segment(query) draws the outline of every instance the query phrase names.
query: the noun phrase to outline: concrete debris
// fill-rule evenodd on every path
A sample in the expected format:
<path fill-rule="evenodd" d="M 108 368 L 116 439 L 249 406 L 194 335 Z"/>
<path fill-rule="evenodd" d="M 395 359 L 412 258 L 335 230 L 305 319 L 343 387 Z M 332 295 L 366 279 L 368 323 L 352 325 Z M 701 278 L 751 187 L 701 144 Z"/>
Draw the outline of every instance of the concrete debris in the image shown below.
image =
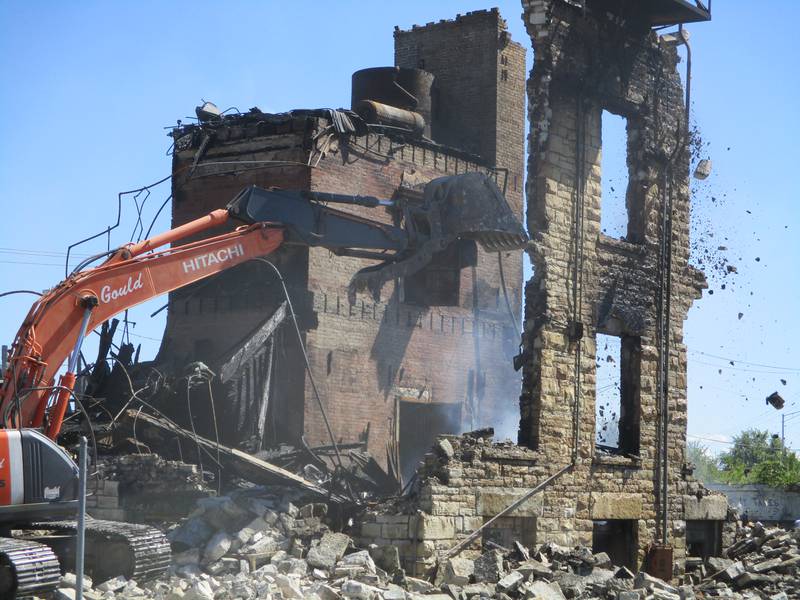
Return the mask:
<path fill-rule="evenodd" d="M 341 560 L 350 543 L 349 537 L 343 534 L 337 533 L 325 533 L 317 545 L 309 550 L 307 558 L 308 564 L 317 568 L 329 570 L 333 569 L 338 561 Z"/>
<path fill-rule="evenodd" d="M 687 563 L 687 583 L 695 584 L 695 589 L 707 596 L 724 596 L 729 597 L 740 592 L 745 596 L 756 588 L 761 598 L 800 598 L 800 531 L 787 531 L 778 527 L 768 528 L 759 523 L 744 526 L 740 538 L 725 551 L 727 558 L 711 558 L 690 570 Z"/>
<path fill-rule="evenodd" d="M 176 551 L 168 577 L 140 584 L 120 576 L 97 584 L 85 578 L 85 597 L 91 600 L 223 600 L 268 598 L 274 600 L 463 600 L 500 599 L 576 600 L 587 599 L 622 600 L 679 600 L 721 598 L 736 600 L 787 600 L 800 597 L 800 532 L 765 527 L 759 523 L 741 528 L 739 538 L 726 551 L 724 557 L 692 558 L 686 561 L 686 574 L 670 583 L 643 572 L 633 573 L 625 567 L 616 567 L 608 554 L 583 547 L 567 547 L 551 542 L 528 548 L 515 540 L 508 551 L 489 543 L 477 559 L 456 556 L 440 560 L 427 579 L 406 576 L 390 547 L 357 548 L 348 534 L 330 530 L 334 522 L 323 503 L 307 503 L 295 488 L 248 488 L 236 490 L 228 496 L 198 500 L 194 511 L 168 533 Z M 75 598 L 75 575 L 66 572 L 55 598 Z"/>

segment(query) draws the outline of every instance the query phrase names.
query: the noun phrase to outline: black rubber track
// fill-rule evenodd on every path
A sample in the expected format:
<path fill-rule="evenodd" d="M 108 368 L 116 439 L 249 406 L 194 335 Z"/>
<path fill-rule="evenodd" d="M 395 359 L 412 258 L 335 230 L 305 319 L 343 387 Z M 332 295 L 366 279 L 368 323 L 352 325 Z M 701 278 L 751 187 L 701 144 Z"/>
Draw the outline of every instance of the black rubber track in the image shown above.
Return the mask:
<path fill-rule="evenodd" d="M 153 527 L 145 525 L 111 521 L 86 519 L 86 545 L 87 551 L 86 570 L 97 582 L 119 575 L 138 581 L 145 581 L 159 577 L 169 569 L 171 561 L 171 551 L 169 542 L 161 531 Z M 103 550 L 103 546 L 120 545 L 126 546 L 128 558 L 125 564 L 110 564 L 106 559 L 111 556 Z M 76 523 L 72 521 L 42 523 L 34 526 L 57 532 L 74 534 L 76 530 Z M 95 557 L 95 564 L 91 564 L 91 557 Z"/>
<path fill-rule="evenodd" d="M 53 590 L 58 586 L 60 579 L 60 568 L 58 559 L 49 546 L 35 542 L 8 538 L 0 538 L 0 590 L 0 597 L 7 598 L 40 595 L 44 595 Z"/>

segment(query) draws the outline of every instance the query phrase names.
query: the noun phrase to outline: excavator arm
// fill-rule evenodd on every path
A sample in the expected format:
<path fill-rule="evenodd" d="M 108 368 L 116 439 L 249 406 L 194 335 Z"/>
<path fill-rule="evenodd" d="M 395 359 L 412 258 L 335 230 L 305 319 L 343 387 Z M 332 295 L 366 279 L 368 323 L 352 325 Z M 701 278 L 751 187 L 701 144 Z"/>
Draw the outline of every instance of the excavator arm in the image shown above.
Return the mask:
<path fill-rule="evenodd" d="M 254 258 L 272 253 L 283 243 L 284 231 L 278 226 L 259 224 L 242 227 L 228 233 L 161 251 L 147 251 L 227 222 L 227 210 L 219 210 L 157 238 L 135 245 L 123 247 L 102 265 L 73 275 L 45 294 L 33 305 L 14 341 L 0 399 L 0 410 L 6 426 L 42 427 L 48 415 L 46 432 L 53 440 L 58 433 L 74 384 L 80 346 L 85 334 L 120 312 L 160 295 L 200 280 Z M 50 388 L 57 371 L 69 356 L 68 371 L 62 376 L 52 407 Z"/>
<path fill-rule="evenodd" d="M 269 255 L 285 243 L 325 247 L 338 254 L 378 260 L 380 264 L 360 270 L 353 278 L 352 289 L 368 287 L 374 295 L 387 280 L 417 272 L 438 252 L 457 239 L 472 239 L 492 251 L 519 249 L 528 241 L 520 222 L 512 214 L 497 186 L 483 174 L 471 173 L 434 180 L 425 187 L 423 199 L 411 203 L 370 197 L 247 188 L 224 209 L 216 210 L 203 217 L 141 242 L 120 247 L 102 265 L 74 273 L 40 298 L 30 310 L 15 338 L 0 393 L 0 418 L 5 427 L 41 427 L 52 440 L 58 436 L 74 387 L 81 346 L 86 334 L 116 314 L 148 300 L 210 276 L 254 258 Z M 404 228 L 366 219 L 328 207 L 331 202 L 394 210 Z M 169 244 L 200 236 L 232 219 L 246 223 L 233 231 L 159 250 Z M 65 359 L 68 367 L 56 387 L 52 384 Z"/>

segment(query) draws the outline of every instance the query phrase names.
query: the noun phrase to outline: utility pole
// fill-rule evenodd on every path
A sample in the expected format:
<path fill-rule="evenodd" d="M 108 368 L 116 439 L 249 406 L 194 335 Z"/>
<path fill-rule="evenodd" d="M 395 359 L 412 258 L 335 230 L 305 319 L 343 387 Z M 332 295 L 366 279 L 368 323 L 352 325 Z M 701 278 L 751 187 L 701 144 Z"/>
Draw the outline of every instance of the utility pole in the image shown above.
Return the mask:
<path fill-rule="evenodd" d="M 781 435 L 782 453 L 785 457 L 786 452 L 785 441 L 785 427 L 786 417 L 791 417 L 791 416 L 800 414 L 800 410 L 795 412 L 786 413 L 781 415 Z"/>

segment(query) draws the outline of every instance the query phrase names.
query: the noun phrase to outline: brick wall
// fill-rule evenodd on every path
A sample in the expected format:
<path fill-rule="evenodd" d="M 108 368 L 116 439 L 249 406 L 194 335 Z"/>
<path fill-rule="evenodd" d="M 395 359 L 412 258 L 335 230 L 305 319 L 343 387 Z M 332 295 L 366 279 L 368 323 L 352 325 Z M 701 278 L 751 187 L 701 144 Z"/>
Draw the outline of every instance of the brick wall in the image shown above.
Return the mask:
<path fill-rule="evenodd" d="M 369 425 L 369 448 L 378 459 L 385 457 L 386 443 L 396 437 L 398 401 L 414 395 L 419 402 L 456 403 L 464 405 L 455 430 L 493 424 L 504 418 L 507 426 L 517 418 L 512 399 L 519 384 L 511 364 L 517 342 L 500 291 L 496 256 L 478 250 L 478 266 L 461 270 L 459 306 L 424 308 L 403 302 L 393 284 L 386 285 L 378 302 L 368 294 L 359 294 L 355 306 L 347 301 L 347 284 L 356 270 L 369 264 L 365 261 L 334 256 L 322 249 L 311 249 L 309 259 L 309 287 L 314 293 L 319 328 L 308 333 L 309 351 L 335 433 L 345 439 L 356 439 Z M 354 141 L 345 163 L 337 153 L 324 158 L 312 175 L 312 189 L 390 198 L 406 176 L 422 181 L 449 174 L 485 169 L 476 163 L 456 158 L 445 152 L 394 143 L 383 136 L 372 136 Z M 521 296 L 520 255 L 503 257 L 508 279 L 508 290 L 515 311 Z M 312 441 L 325 442 L 328 436 L 316 405 L 306 402 L 306 431 Z M 475 387 L 476 372 L 486 378 L 485 391 L 479 396 L 469 390 Z M 367 209 L 353 212 L 375 219 L 381 215 Z M 474 288 L 478 288 L 479 306 L 475 306 Z M 508 196 L 522 192 L 510 190 Z M 388 213 L 381 216 L 389 223 Z"/>
<path fill-rule="evenodd" d="M 522 218 L 524 119 L 524 48 L 510 41 L 498 12 L 485 11 L 408 33 L 396 32 L 398 65 L 404 66 L 403 52 L 413 43 L 436 44 L 417 51 L 428 58 L 441 85 L 442 131 L 463 132 L 458 138 L 441 133 L 439 144 L 375 134 L 327 139 L 325 117 L 246 116 L 216 127 L 188 127 L 178 132 L 173 163 L 173 223 L 177 225 L 223 205 L 247 184 L 314 190 L 392 198 L 402 183 L 423 184 L 436 176 L 497 169 L 497 180 L 518 217 Z M 388 442 L 397 442 L 399 401 L 456 404 L 453 430 L 493 424 L 500 430 L 512 432 L 518 415 L 519 377 L 510 366 L 519 343 L 501 293 L 497 257 L 479 251 L 477 265 L 462 269 L 458 305 L 426 308 L 406 303 L 392 283 L 386 286 L 379 301 L 363 294 L 350 306 L 346 289 L 353 274 L 371 261 L 333 256 L 326 249 L 282 249 L 272 257 L 287 278 L 294 301 L 307 313 L 303 333 L 314 377 L 337 440 L 354 441 L 365 436 L 376 459 L 385 464 Z M 171 296 L 165 339 L 157 362 L 179 369 L 192 359 L 211 362 L 266 317 L 281 300 L 280 290 L 262 265 L 247 264 Z M 285 441 L 294 442 L 304 434 L 310 443 L 328 443 L 329 438 L 304 368 L 295 338 L 284 332 L 278 357 L 284 361 L 277 371 L 277 428 Z M 512 313 L 521 314 L 522 253 L 504 253 L 502 258 Z M 381 209 L 350 209 L 369 218 L 391 222 L 392 216 Z M 470 64 L 458 47 L 483 61 Z M 225 419 L 225 406 L 217 410 Z"/>
<path fill-rule="evenodd" d="M 505 22 L 497 8 L 469 13 L 423 26 L 414 25 L 410 30 L 395 29 L 395 64 L 400 67 L 421 68 L 434 74 L 432 136 L 437 142 L 463 149 L 483 157 L 487 163 L 508 169 L 509 187 L 521 187 L 523 179 L 525 96 L 525 48 L 512 40 Z"/>

